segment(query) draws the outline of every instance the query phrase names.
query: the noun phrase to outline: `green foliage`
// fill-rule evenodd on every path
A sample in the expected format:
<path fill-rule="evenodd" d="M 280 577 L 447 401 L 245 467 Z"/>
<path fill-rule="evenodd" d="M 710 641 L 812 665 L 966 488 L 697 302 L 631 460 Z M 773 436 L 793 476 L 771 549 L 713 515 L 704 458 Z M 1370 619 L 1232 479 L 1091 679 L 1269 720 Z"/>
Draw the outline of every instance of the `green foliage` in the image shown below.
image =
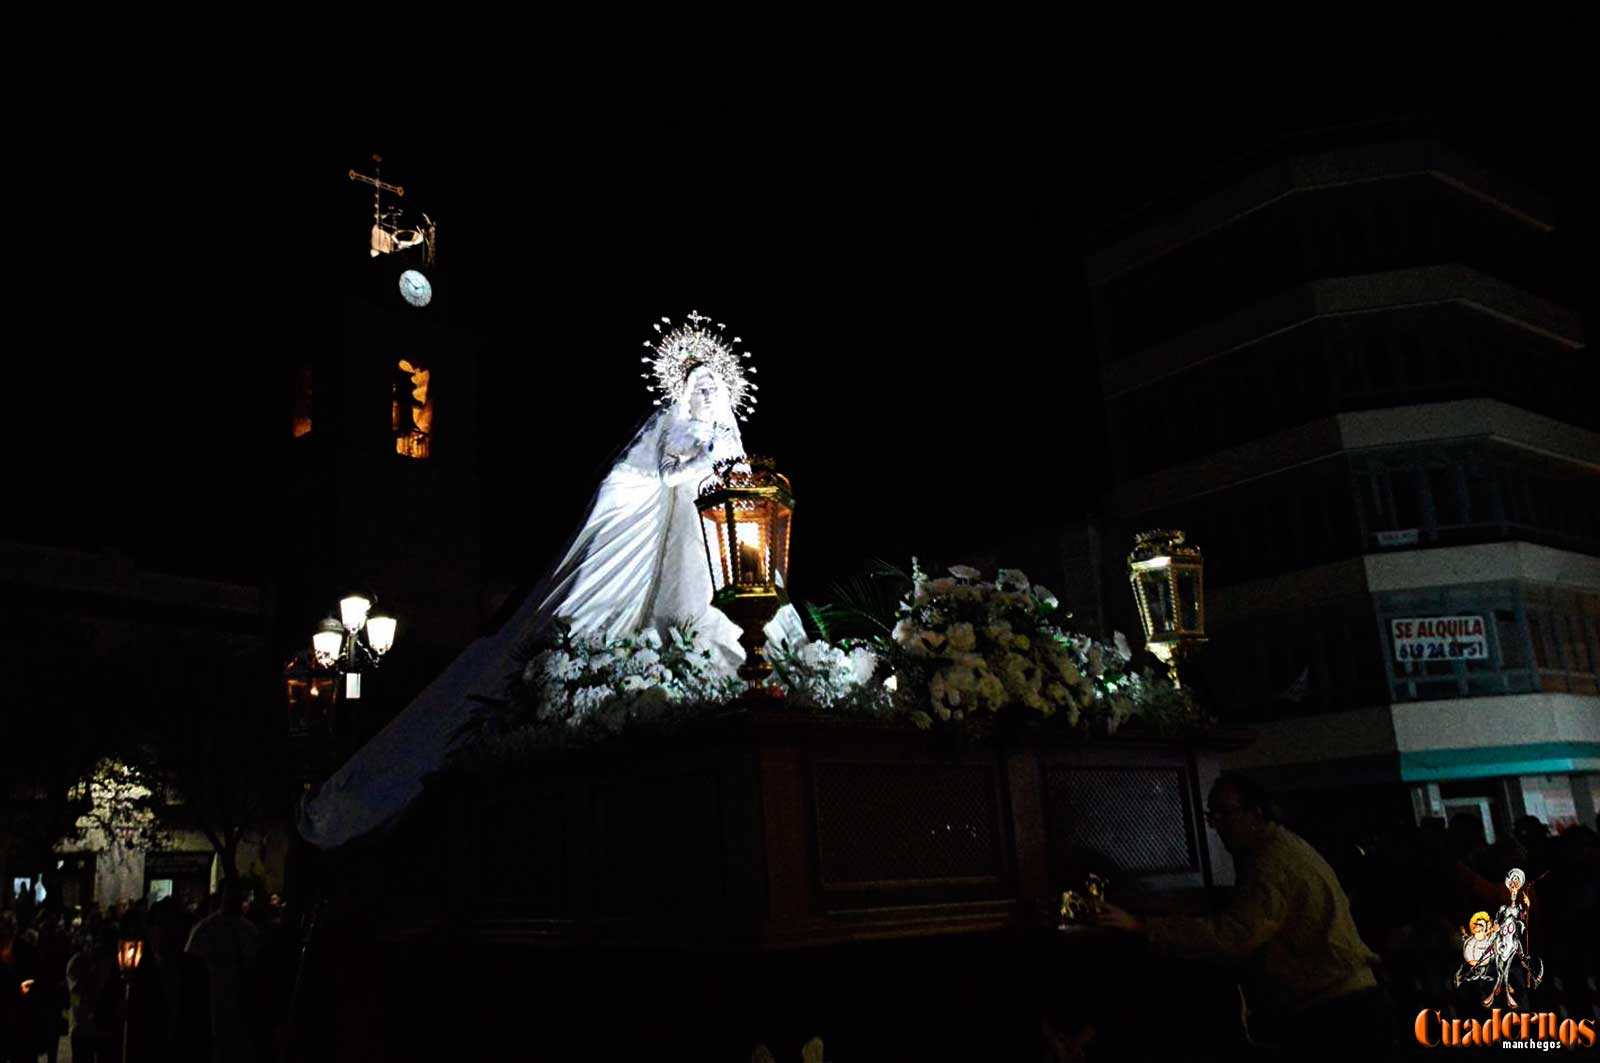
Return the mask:
<path fill-rule="evenodd" d="M 837 642 L 849 639 L 867 639 L 889 635 L 893 630 L 902 600 L 912 587 L 912 578 L 898 567 L 878 558 L 868 563 L 867 570 L 830 584 L 827 590 L 828 600 L 824 602 L 804 602 L 804 612 L 822 641 Z"/>

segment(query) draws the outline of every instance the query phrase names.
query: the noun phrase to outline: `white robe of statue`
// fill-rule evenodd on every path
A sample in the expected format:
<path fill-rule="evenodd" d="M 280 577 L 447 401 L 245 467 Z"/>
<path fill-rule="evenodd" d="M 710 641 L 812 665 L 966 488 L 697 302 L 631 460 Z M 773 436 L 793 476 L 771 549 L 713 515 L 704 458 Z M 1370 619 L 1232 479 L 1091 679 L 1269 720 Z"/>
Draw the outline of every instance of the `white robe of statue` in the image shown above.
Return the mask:
<path fill-rule="evenodd" d="M 712 647 L 716 664 L 731 675 L 744 660 L 740 628 L 711 604 L 713 585 L 695 501 L 698 488 L 719 461 L 743 456 L 743 445 L 724 384 L 709 368 L 693 369 L 678 399 L 649 418 L 602 482 L 582 526 L 561 561 L 496 633 L 474 641 L 448 668 L 299 807 L 298 826 L 306 840 L 328 849 L 370 832 L 398 815 L 421 793 L 423 777 L 443 767 L 447 753 L 484 700 L 503 701 L 529 650 L 559 617 L 570 623 L 575 634 L 616 638 L 655 626 L 663 635 L 677 621 L 693 620 L 700 638 Z"/>

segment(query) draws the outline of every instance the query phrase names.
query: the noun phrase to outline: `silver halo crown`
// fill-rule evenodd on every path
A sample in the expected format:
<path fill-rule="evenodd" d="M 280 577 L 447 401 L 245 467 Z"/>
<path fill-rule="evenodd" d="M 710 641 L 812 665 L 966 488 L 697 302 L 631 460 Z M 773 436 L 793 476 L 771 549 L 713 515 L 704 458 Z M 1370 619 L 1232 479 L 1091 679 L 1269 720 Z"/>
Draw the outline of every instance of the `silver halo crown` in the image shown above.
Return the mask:
<path fill-rule="evenodd" d="M 742 337 L 726 335 L 725 326 L 693 310 L 682 325 L 674 326 L 670 318 L 664 317 L 652 325 L 659 337 L 642 345 L 653 352 L 640 359 L 651 368 L 640 375 L 649 382 L 646 388 L 656 396 L 653 401 L 658 406 L 676 397 L 694 368 L 704 366 L 715 372 L 728 389 L 730 405 L 740 421 L 746 421 L 758 400 L 754 393 L 760 389 L 747 375 L 756 373 L 756 367 L 746 364 L 752 353 L 739 349 Z"/>

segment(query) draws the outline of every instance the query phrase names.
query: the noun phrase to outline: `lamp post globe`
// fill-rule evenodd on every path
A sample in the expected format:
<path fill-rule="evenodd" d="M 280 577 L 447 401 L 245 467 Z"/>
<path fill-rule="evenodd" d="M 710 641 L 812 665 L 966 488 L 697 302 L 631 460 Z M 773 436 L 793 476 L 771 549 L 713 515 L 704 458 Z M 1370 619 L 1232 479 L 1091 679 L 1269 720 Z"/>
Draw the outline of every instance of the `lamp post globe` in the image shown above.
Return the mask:
<path fill-rule="evenodd" d="M 344 628 L 352 634 L 361 630 L 367 619 L 371 609 L 376 601 L 375 596 L 361 590 L 352 590 L 339 601 L 340 615 Z"/>

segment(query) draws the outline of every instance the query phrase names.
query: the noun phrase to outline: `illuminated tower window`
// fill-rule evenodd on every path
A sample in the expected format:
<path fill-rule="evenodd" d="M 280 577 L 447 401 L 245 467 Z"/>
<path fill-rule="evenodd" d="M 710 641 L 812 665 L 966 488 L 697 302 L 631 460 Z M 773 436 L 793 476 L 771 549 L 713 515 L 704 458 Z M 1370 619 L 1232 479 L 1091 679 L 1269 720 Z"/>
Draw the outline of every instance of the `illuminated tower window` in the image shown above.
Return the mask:
<path fill-rule="evenodd" d="M 313 395 L 313 372 L 311 366 L 301 366 L 296 372 L 292 420 L 292 431 L 295 439 L 310 434 L 312 427 Z"/>
<path fill-rule="evenodd" d="M 402 358 L 397 364 L 396 373 L 392 386 L 392 428 L 395 438 L 395 449 L 398 454 L 415 459 L 429 458 L 433 409 L 429 369 Z"/>

